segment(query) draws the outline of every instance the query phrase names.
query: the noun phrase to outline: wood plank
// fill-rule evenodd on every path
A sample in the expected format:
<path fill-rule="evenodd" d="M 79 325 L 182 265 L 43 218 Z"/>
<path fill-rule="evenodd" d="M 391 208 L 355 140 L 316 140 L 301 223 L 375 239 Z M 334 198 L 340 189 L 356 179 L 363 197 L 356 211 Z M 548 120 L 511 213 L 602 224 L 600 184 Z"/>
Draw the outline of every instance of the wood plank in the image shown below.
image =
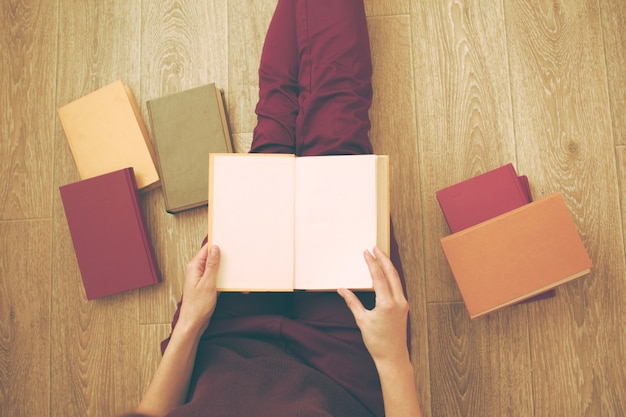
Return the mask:
<path fill-rule="evenodd" d="M 252 131 L 248 133 L 241 133 L 233 135 L 233 140 L 235 152 L 240 153 L 247 153 L 250 151 L 253 137 Z"/>
<path fill-rule="evenodd" d="M 409 13 L 409 0 L 389 0 L 385 1 L 371 0 L 363 0 L 367 17 L 382 16 L 395 16 Z"/>
<path fill-rule="evenodd" d="M 519 166 L 531 176 L 536 198 L 558 191 L 563 194 L 594 263 L 592 274 L 574 283 L 561 287 L 555 300 L 528 305 L 536 415 L 594 415 L 615 416 L 624 414 L 624 368 L 617 365 L 626 350 L 626 335 L 623 330 L 626 314 L 623 301 L 626 295 L 624 256 L 624 244 L 621 231 L 614 226 L 620 223 L 616 168 L 612 132 L 600 14 L 597 2 L 578 0 L 563 0 L 542 4 L 531 2 L 507 1 L 505 9 L 508 32 L 512 92 Z"/>
<path fill-rule="evenodd" d="M 449 233 L 448 229 L 435 196 L 437 190 L 510 162 L 515 162 L 515 150 L 509 87 L 505 28 L 502 2 L 495 0 L 484 2 L 462 2 L 454 0 L 412 2 L 413 49 L 416 97 L 416 113 L 418 132 L 420 177 L 422 182 L 422 208 L 424 223 L 424 255 L 426 262 L 426 285 L 428 301 L 437 302 L 462 300 L 440 246 L 439 239 Z"/>
<path fill-rule="evenodd" d="M 0 297 L 0 415 L 7 416 L 27 415 L 49 416 L 50 368 L 50 330 L 49 326 L 50 310 L 51 245 L 52 239 L 50 219 L 12 222 L 0 222 Z"/>
<path fill-rule="evenodd" d="M 53 115 L 56 60 L 57 20 L 57 1 L 44 2 L 28 0 L 19 2 L 5 1 L 0 6 L 0 111 L 0 214 L 0 220 L 50 217 L 52 208 L 51 199 L 52 185 L 54 120 Z"/>
<path fill-rule="evenodd" d="M 626 145 L 626 112 L 623 111 L 626 109 L 626 2 L 620 1 L 599 1 L 602 21 L 604 45 L 606 56 L 606 60 L 608 75 L 608 84 L 609 96 L 611 103 L 611 111 L 613 126 L 613 134 L 615 139 L 615 143 L 619 145 Z"/>
<path fill-rule="evenodd" d="M 428 305 L 429 328 L 429 346 L 431 364 L 432 416 L 532 416 L 533 412 L 530 355 L 527 323 L 524 306 L 515 306 L 473 321 L 469 320 L 465 307 L 462 303 L 432 303 Z"/>
<path fill-rule="evenodd" d="M 187 0 L 180 2 L 165 2 L 151 1 L 142 3 L 141 72 L 142 107 L 144 119 L 149 127 L 149 118 L 144 101 L 213 82 L 228 94 L 228 55 L 227 0 L 220 0 L 209 2 L 197 0 Z M 183 273 L 186 263 L 194 256 L 207 232 L 207 209 L 203 207 L 171 215 L 165 211 L 162 189 L 157 189 L 142 196 L 143 209 L 162 277 L 162 284 L 140 290 L 140 323 L 169 323 L 182 292 Z"/>
<path fill-rule="evenodd" d="M 620 196 L 620 200 L 622 224 L 622 233 L 624 240 L 624 245 L 626 248 L 626 146 L 617 146 L 616 149 L 618 173 L 618 193 Z"/>
<path fill-rule="evenodd" d="M 51 415 L 76 416 L 116 415 L 133 408 L 139 400 L 140 372 L 141 357 L 138 343 L 138 294 L 136 290 L 124 294 L 88 302 L 85 296 L 59 194 L 55 191 L 54 201 L 52 269 L 51 350 L 51 392 L 50 401 Z M 91 1 L 61 2 L 59 13 L 59 58 L 56 105 L 60 106 L 117 79 L 121 79 L 130 85 L 139 100 L 139 82 L 141 10 L 139 3 L 122 1 L 101 2 Z M 57 124 L 55 148 L 54 188 L 78 180 L 77 172 L 61 127 Z"/>
<path fill-rule="evenodd" d="M 262 48 L 267 30 L 276 6 L 277 0 L 264 1 L 248 0 L 229 1 L 228 14 L 229 45 L 228 52 L 229 78 L 229 114 L 233 133 L 251 133 L 256 125 L 255 108 L 259 98 L 258 83 L 258 72 Z"/>
<path fill-rule="evenodd" d="M 414 109 L 415 95 L 413 88 L 397 88 L 401 79 L 412 85 L 413 75 L 411 57 L 411 31 L 410 16 L 368 17 L 373 70 L 373 101 L 370 113 L 372 126 L 370 136 L 375 153 L 390 155 L 390 165 L 391 208 L 395 234 L 400 250 L 402 265 L 407 283 L 408 298 L 411 308 L 412 356 L 421 405 L 424 410 L 429 410 L 430 404 L 428 348 L 427 339 L 420 336 L 427 333 L 426 321 L 422 319 L 426 314 L 426 304 L 423 274 L 424 266 L 422 256 L 416 255 L 422 253 L 422 229 L 420 202 L 417 144 L 417 130 L 414 119 Z"/>
<path fill-rule="evenodd" d="M 169 336 L 171 329 L 171 324 L 152 324 L 148 325 L 141 325 L 139 331 L 139 342 L 141 349 L 141 366 L 140 391 L 143 395 L 146 391 L 154 375 L 162 357 L 160 347 L 160 342 Z"/>

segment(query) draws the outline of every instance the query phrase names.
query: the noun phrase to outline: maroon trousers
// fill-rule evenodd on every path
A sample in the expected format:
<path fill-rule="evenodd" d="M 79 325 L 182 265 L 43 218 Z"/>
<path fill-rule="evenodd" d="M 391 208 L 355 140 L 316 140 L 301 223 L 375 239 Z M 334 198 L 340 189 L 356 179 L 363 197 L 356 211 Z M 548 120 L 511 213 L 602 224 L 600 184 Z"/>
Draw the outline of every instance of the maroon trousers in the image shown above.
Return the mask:
<path fill-rule="evenodd" d="M 280 153 L 292 153 L 298 155 L 356 154 L 373 153 L 368 136 L 370 125 L 368 113 L 372 97 L 371 79 L 372 69 L 368 33 L 362 0 L 334 1 L 293 1 L 279 1 L 267 33 L 260 64 L 259 75 L 260 96 L 256 111 L 259 123 L 255 129 L 251 152 Z"/>
<path fill-rule="evenodd" d="M 373 153 L 368 134 L 370 127 L 368 112 L 372 98 L 371 77 L 372 71 L 368 33 L 362 0 L 280 0 L 266 35 L 259 71 L 259 101 L 256 109 L 258 123 L 254 131 L 251 152 L 287 153 L 299 155 L 358 154 Z M 208 340 L 225 335 L 241 335 L 275 341 L 298 356 L 307 364 L 324 373 L 341 385 L 377 415 L 384 415 L 380 384 L 375 366 L 364 344 L 351 312 L 337 293 L 221 293 L 215 312 L 203 339 Z M 398 250 L 392 231 L 391 259 L 402 277 Z M 367 308 L 373 308 L 375 301 L 375 294 L 367 292 L 357 294 Z M 167 339 L 162 345 L 163 351 L 167 345 Z M 179 316 L 177 310 L 173 324 Z"/>

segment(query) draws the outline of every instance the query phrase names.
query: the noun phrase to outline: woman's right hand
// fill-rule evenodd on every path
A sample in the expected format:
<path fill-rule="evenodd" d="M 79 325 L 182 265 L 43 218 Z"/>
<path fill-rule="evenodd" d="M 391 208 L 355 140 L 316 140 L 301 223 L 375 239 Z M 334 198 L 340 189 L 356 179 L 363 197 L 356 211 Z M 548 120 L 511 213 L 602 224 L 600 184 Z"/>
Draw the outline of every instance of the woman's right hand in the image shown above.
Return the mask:
<path fill-rule="evenodd" d="M 409 356 L 407 345 L 407 325 L 409 306 L 404 294 L 403 288 L 398 274 L 390 259 L 379 248 L 375 247 L 372 255 L 369 251 L 365 251 L 364 256 L 370 272 L 376 297 L 376 304 L 373 310 L 366 309 L 352 291 L 345 289 L 339 289 L 338 293 L 343 297 L 347 305 L 354 315 L 356 322 L 361 331 L 366 347 L 377 365 L 388 362 L 395 362 L 408 360 Z"/>
<path fill-rule="evenodd" d="M 378 248 L 374 248 L 374 255 L 366 251 L 364 255 L 371 275 L 376 296 L 376 304 L 373 310 L 367 310 L 352 291 L 344 289 L 338 290 L 352 312 L 360 329 L 366 346 L 376 365 L 380 379 L 383 397 L 385 413 L 386 417 L 421 417 L 421 412 L 415 382 L 414 371 L 410 359 L 407 344 L 407 324 L 409 308 L 398 273 L 389 258 Z"/>

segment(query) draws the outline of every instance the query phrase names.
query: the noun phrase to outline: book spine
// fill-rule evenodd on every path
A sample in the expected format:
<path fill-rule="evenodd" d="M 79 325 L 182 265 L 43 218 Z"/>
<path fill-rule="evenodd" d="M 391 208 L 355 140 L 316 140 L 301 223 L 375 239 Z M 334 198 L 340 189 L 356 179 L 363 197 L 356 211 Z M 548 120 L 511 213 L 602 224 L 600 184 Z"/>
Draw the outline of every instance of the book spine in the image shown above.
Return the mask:
<path fill-rule="evenodd" d="M 155 283 L 160 282 L 161 278 L 154 251 L 147 232 L 147 224 L 141 208 L 139 193 L 133 168 L 131 167 L 126 170 L 126 174 L 129 179 L 132 186 L 130 190 L 132 194 L 133 205 L 137 222 L 140 228 L 144 245 L 144 249 L 149 261 Z"/>
<path fill-rule="evenodd" d="M 216 98 L 222 124 L 223 133 L 226 144 L 227 149 L 229 153 L 233 152 L 233 143 L 230 126 L 228 119 L 226 110 L 225 99 L 223 90 L 216 87 L 214 87 L 216 95 Z"/>

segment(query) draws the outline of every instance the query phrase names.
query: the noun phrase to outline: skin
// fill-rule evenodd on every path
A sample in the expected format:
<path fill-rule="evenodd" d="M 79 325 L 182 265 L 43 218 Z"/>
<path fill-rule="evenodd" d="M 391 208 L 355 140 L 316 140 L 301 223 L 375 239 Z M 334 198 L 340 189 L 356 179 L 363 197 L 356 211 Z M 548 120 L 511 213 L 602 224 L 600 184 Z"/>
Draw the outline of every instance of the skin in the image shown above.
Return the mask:
<path fill-rule="evenodd" d="M 380 377 L 386 417 L 421 416 L 406 339 L 406 327 L 409 307 L 404 295 L 399 277 L 389 258 L 379 248 L 374 248 L 373 254 L 365 250 L 364 256 L 371 275 L 376 296 L 376 307 L 368 311 L 353 293 L 345 288 L 337 291 L 352 312 L 362 333 L 365 344 L 375 363 Z M 170 341 L 151 383 L 134 413 L 149 416 L 163 416 L 173 409 L 185 403 L 200 337 L 209 324 L 217 302 L 216 278 L 220 260 L 219 248 L 215 246 L 209 248 L 205 245 L 187 265 L 184 292 L 185 301 L 182 305 L 179 320 L 172 333 Z"/>
<path fill-rule="evenodd" d="M 373 359 L 377 368 L 381 383 L 386 417 L 421 416 L 412 366 L 408 352 L 406 334 L 409 306 L 404 294 L 401 282 L 397 272 L 390 260 L 379 248 L 375 247 L 372 254 L 365 250 L 364 256 L 368 266 L 376 295 L 375 309 L 367 310 L 352 292 L 346 289 L 339 289 L 338 294 L 343 297 L 348 307 L 352 312 L 361 331 L 365 344 Z"/>
<path fill-rule="evenodd" d="M 206 244 L 186 266 L 186 276 L 183 290 L 185 301 L 182 305 L 179 320 L 173 331 L 168 347 L 165 352 L 150 384 L 135 412 L 147 416 L 163 416 L 173 409 L 185 403 L 187 393 L 200 338 L 209 323 L 217 302 L 216 277 L 220 259 L 219 247 L 214 246 L 209 249 Z"/>

